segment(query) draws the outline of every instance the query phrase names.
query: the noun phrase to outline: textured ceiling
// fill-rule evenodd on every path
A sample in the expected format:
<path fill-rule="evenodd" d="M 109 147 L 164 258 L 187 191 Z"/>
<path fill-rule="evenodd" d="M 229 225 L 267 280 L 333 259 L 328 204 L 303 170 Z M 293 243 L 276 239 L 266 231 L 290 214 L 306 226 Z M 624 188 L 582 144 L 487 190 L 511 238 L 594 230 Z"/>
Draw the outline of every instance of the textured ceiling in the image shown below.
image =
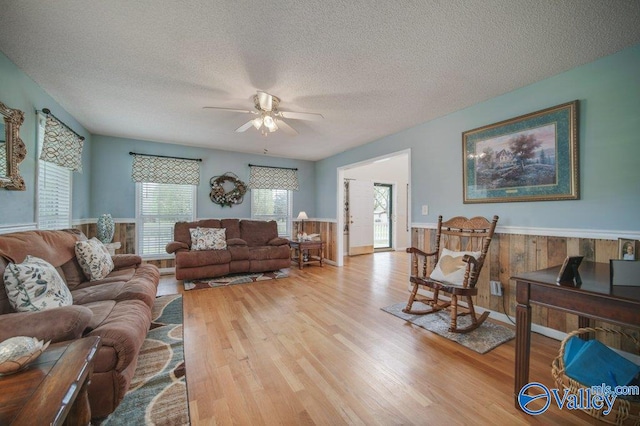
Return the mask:
<path fill-rule="evenodd" d="M 285 0 L 257 1 L 83 0 L 0 0 L 0 49 L 92 133 L 253 153 L 311 160 L 321 159 L 510 91 L 615 52 L 640 42 L 640 1 L 604 0 L 408 0 L 402 1 L 326 0 L 321 1 Z M 233 131 L 249 119 L 249 115 L 201 108 L 208 105 L 252 110 L 255 90 L 263 90 L 281 98 L 281 110 L 321 113 L 326 119 L 318 122 L 288 120 L 300 134 L 293 138 L 279 131 L 265 138 L 253 128 L 240 134 Z"/>

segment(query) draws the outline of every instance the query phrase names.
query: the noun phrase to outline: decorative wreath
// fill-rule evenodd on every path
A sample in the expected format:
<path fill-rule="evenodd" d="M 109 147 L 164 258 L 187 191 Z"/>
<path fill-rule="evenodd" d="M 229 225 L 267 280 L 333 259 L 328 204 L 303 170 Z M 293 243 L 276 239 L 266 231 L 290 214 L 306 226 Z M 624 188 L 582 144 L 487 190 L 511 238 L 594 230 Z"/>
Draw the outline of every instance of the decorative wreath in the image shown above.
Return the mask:
<path fill-rule="evenodd" d="M 224 207 L 227 206 L 231 207 L 235 204 L 241 204 L 244 196 L 247 190 L 246 184 L 239 179 L 236 175 L 230 172 L 228 172 L 220 176 L 211 177 L 210 182 L 211 188 L 210 197 L 211 201 Z M 223 185 L 227 182 L 231 182 L 235 187 L 226 193 Z"/>

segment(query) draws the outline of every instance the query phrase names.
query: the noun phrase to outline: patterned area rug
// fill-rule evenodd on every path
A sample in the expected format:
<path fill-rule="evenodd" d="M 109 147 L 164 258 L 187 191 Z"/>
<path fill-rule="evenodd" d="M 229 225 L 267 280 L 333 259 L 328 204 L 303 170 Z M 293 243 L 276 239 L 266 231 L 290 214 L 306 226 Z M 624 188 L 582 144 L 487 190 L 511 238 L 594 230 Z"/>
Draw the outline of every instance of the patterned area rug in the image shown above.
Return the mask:
<path fill-rule="evenodd" d="M 153 308 L 151 328 L 141 349 L 136 370 L 129 389 L 120 405 L 101 425 L 190 425 L 189 417 L 183 346 L 183 319 L 182 296 L 178 295 L 157 297 Z"/>
<path fill-rule="evenodd" d="M 209 288 L 262 281 L 284 278 L 288 277 L 290 269 L 286 268 L 271 272 L 247 274 L 233 274 L 226 276 L 208 279 L 192 280 L 183 280 L 185 290 Z"/>
<path fill-rule="evenodd" d="M 450 323 L 450 313 L 441 311 L 433 314 L 423 315 L 412 315 L 401 312 L 407 303 L 398 303 L 382 309 L 382 310 L 458 343 L 479 353 L 483 354 L 508 341 L 515 337 L 515 331 L 503 326 L 486 321 L 478 328 L 468 333 L 452 333 L 448 331 Z M 469 325 L 472 322 L 468 316 L 458 317 L 458 325 L 462 327 Z M 414 309 L 426 309 L 427 305 L 417 302 L 414 305 Z"/>

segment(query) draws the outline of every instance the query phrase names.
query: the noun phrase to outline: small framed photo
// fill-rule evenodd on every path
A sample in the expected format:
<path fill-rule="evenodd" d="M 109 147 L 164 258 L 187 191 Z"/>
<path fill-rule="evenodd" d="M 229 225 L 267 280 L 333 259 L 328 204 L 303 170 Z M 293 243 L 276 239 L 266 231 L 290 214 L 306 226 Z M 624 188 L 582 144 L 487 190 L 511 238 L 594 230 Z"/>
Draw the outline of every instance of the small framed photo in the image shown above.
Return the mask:
<path fill-rule="evenodd" d="M 626 260 L 637 260 L 637 241 L 630 239 L 619 238 L 619 259 Z"/>

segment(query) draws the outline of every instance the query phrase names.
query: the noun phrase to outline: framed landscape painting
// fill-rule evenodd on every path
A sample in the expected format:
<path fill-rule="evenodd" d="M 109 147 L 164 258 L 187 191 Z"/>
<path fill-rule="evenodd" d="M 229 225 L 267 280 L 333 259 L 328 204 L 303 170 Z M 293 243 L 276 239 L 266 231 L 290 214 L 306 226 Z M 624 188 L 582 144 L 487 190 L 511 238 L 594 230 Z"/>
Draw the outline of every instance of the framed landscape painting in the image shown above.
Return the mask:
<path fill-rule="evenodd" d="M 521 116 L 462 133 L 463 151 L 463 203 L 480 203 L 579 199 L 578 164 L 578 139 L 577 128 L 578 100 Z"/>

